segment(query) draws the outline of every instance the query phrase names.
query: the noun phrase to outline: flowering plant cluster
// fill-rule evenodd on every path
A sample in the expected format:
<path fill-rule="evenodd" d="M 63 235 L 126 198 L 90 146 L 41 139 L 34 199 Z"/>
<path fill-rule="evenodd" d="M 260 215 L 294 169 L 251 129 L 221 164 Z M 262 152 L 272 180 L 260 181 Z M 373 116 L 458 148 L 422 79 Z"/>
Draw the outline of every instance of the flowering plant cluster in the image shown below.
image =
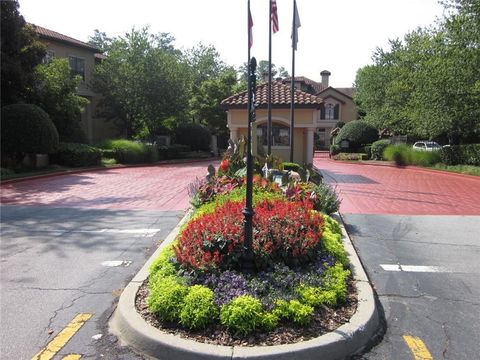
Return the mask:
<path fill-rule="evenodd" d="M 320 213 L 312 211 L 312 205 L 307 202 L 292 202 L 278 199 L 271 201 L 266 200 L 256 204 L 253 226 L 254 237 L 253 241 L 254 259 L 258 268 L 263 268 L 276 262 L 291 264 L 303 263 L 311 259 L 319 249 L 322 236 L 322 230 L 323 218 Z M 198 270 L 205 270 L 217 268 L 230 269 L 239 267 L 243 248 L 244 235 L 243 230 L 243 214 L 244 202 L 234 202 L 228 201 L 217 208 L 215 212 L 205 214 L 194 219 L 188 224 L 180 235 L 178 243 L 175 248 L 175 254 L 179 262 L 189 269 Z"/>
<path fill-rule="evenodd" d="M 221 176 L 223 177 L 214 177 L 207 182 L 203 184 L 199 185 L 198 189 L 192 201 L 192 204 L 197 206 L 197 207 L 209 202 L 213 201 L 218 194 L 222 194 L 231 192 L 232 190 L 241 186 L 243 182 L 240 178 Z"/>

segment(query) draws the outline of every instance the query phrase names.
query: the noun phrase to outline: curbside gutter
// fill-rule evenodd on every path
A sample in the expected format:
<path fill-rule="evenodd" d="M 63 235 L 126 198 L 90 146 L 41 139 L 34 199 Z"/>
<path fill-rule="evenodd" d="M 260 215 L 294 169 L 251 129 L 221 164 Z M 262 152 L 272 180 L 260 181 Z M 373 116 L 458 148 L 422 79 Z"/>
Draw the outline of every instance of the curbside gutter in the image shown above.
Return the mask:
<path fill-rule="evenodd" d="M 364 350 L 380 330 L 381 326 L 373 291 L 368 279 L 355 250 L 345 229 L 341 218 L 337 213 L 332 216 L 338 221 L 342 229 L 344 244 L 350 261 L 352 274 L 357 291 L 358 301 L 357 310 L 348 322 L 332 332 L 307 341 L 290 344 L 271 346 L 244 347 L 238 346 L 223 346 L 201 343 L 164 332 L 148 324 L 135 309 L 135 300 L 138 290 L 148 275 L 148 268 L 165 246 L 174 241 L 181 227 L 191 215 L 190 211 L 185 216 L 159 247 L 152 256 L 127 286 L 120 297 L 118 305 L 109 323 L 110 331 L 120 339 L 122 344 L 133 347 L 136 351 L 153 358 L 168 360 L 221 359 L 287 360 L 300 359 L 305 360 L 322 358 L 322 360 L 338 360 L 345 359 Z"/>

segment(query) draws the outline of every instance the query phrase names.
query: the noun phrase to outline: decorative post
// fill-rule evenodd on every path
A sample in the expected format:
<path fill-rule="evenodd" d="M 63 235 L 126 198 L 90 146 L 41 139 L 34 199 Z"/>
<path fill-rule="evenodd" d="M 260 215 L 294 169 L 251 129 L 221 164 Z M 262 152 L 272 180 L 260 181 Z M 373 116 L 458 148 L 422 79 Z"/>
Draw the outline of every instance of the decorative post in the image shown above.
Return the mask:
<path fill-rule="evenodd" d="M 254 214 L 253 205 L 253 167 L 252 144 L 252 124 L 255 120 L 255 103 L 256 77 L 255 73 L 256 69 L 256 60 L 254 56 L 250 62 L 249 66 L 248 87 L 248 125 L 247 148 L 247 172 L 246 201 L 246 205 L 243 212 L 245 218 L 244 223 L 244 241 L 243 264 L 243 270 L 247 272 L 253 272 L 255 267 L 253 259 L 253 218 Z"/>

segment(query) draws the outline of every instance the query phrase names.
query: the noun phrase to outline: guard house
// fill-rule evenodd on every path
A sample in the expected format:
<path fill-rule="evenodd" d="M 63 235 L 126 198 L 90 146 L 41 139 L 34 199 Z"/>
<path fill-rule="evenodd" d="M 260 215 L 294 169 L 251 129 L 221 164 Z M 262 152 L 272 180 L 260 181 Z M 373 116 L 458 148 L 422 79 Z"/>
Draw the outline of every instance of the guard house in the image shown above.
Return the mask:
<path fill-rule="evenodd" d="M 301 164 L 313 162 L 314 144 L 314 133 L 317 127 L 317 121 L 320 117 L 320 110 L 323 103 L 322 98 L 300 90 L 295 90 L 294 100 L 295 104 L 295 122 L 293 132 L 290 126 L 290 120 L 291 94 L 290 87 L 280 81 L 273 81 L 272 86 L 272 106 L 272 154 L 280 158 L 284 161 L 290 161 L 291 136 L 294 135 L 294 162 Z M 247 91 L 226 98 L 220 104 L 227 112 L 227 125 L 230 130 L 230 138 L 235 141 L 240 137 L 247 136 L 248 116 L 247 108 L 248 100 Z M 259 142 L 267 148 L 268 88 L 268 83 L 264 83 L 257 86 L 255 95 L 256 115 L 256 120 L 252 125 L 253 132 L 252 143 L 253 154 L 256 154 Z"/>

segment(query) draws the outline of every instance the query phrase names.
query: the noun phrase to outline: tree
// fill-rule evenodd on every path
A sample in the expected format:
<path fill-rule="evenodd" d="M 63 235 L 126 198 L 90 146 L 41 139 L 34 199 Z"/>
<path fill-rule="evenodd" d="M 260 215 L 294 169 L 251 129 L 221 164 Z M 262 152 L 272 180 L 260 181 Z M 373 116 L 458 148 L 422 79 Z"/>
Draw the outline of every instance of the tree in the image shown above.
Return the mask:
<path fill-rule="evenodd" d="M 160 128 L 167 118 L 185 119 L 188 103 L 190 74 L 188 65 L 179 52 L 173 45 L 173 37 L 164 33 L 156 35 L 149 34 L 147 27 L 140 30 L 133 29 L 123 37 L 113 38 L 108 53 L 108 57 L 101 64 L 96 67 L 94 85 L 94 89 L 104 96 L 101 104 L 103 108 L 102 115 L 114 122 L 128 139 L 142 133 L 154 135 L 156 129 Z"/>
<path fill-rule="evenodd" d="M 111 46 L 113 39 L 107 36 L 106 32 L 102 32 L 97 29 L 94 30 L 94 34 L 93 36 L 89 36 L 89 40 L 88 43 L 94 46 L 98 49 L 103 53 L 108 53 L 109 50 Z"/>
<path fill-rule="evenodd" d="M 72 76 L 71 69 L 67 59 L 54 59 L 51 63 L 39 65 L 35 71 L 36 86 L 30 94 L 29 99 L 44 110 L 50 117 L 58 131 L 61 142 L 69 142 L 86 143 L 87 139 L 85 134 L 80 125 L 81 113 L 89 102 L 86 98 L 77 95 L 77 88 L 82 80 L 80 76 Z"/>
<path fill-rule="evenodd" d="M 33 87 L 34 79 L 34 67 L 40 63 L 45 55 L 45 48 L 37 39 L 33 27 L 26 24 L 24 18 L 20 14 L 18 10 L 19 6 L 18 1 L 1 1 L 1 98 L 1 106 L 24 101 L 28 90 Z"/>

